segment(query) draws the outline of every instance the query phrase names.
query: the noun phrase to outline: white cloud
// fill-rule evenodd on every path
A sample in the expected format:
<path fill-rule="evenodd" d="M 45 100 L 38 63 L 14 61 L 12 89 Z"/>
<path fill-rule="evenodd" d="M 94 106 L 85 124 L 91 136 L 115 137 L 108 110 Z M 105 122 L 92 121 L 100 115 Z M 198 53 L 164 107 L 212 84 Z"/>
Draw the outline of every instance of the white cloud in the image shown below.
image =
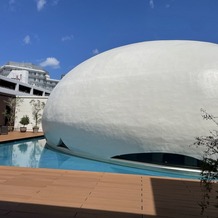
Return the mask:
<path fill-rule="evenodd" d="M 37 10 L 40 11 L 44 8 L 45 4 L 47 3 L 46 0 L 36 0 L 37 6 Z"/>
<path fill-rule="evenodd" d="M 11 11 L 15 11 L 15 0 L 10 0 L 9 3 L 9 10 Z"/>
<path fill-rule="evenodd" d="M 152 8 L 153 9 L 155 5 L 154 4 L 154 0 L 150 0 L 149 2 L 150 8 Z"/>
<path fill-rule="evenodd" d="M 66 35 L 68 36 L 63 36 L 61 39 L 61 41 L 65 42 L 63 41 L 68 41 L 73 40 L 74 36 L 72 35 Z"/>
<path fill-rule="evenodd" d="M 95 55 L 99 54 L 99 50 L 97 48 L 92 50 L 92 54 Z"/>
<path fill-rule="evenodd" d="M 31 39 L 29 35 L 26 35 L 23 40 L 23 42 L 27 45 L 31 43 Z"/>
<path fill-rule="evenodd" d="M 15 3 L 15 0 L 10 0 L 9 2 L 9 6 L 10 5 Z"/>
<path fill-rule="evenodd" d="M 55 6 L 59 3 L 59 0 L 53 0 L 52 5 Z"/>
<path fill-rule="evenodd" d="M 47 59 L 46 57 L 46 60 L 40 63 L 40 66 L 43 67 L 50 67 L 54 69 L 56 69 L 60 67 L 60 60 L 59 62 L 56 58 L 52 57 L 48 57 Z"/>

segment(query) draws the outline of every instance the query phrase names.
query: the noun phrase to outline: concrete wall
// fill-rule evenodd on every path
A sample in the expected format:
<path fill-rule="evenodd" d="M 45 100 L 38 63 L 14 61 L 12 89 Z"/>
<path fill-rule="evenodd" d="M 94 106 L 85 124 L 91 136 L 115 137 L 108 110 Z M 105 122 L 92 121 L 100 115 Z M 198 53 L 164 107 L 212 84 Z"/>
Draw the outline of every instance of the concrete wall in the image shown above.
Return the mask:
<path fill-rule="evenodd" d="M 28 115 L 30 120 L 30 124 L 27 125 L 27 131 L 32 131 L 32 129 L 34 125 L 35 122 L 34 121 L 32 113 L 32 107 L 30 103 L 30 101 L 34 99 L 35 100 L 39 100 L 46 103 L 48 97 L 43 96 L 19 96 L 17 97 L 21 98 L 22 102 L 16 109 L 16 116 L 14 126 L 15 131 L 19 131 L 19 130 L 22 125 L 19 123 L 21 118 L 26 115 Z M 39 131 L 42 131 L 42 127 L 40 122 L 39 127 Z"/>

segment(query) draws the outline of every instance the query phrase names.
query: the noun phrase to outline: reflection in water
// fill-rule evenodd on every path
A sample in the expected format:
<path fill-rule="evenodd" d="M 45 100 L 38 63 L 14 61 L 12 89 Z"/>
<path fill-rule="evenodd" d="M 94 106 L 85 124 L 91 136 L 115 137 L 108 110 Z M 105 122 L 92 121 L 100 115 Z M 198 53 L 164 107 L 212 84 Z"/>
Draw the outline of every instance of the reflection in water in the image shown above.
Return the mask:
<path fill-rule="evenodd" d="M 38 167 L 42 151 L 43 151 L 45 143 L 45 139 L 37 139 L 37 140 L 18 142 L 9 143 L 5 145 L 0 145 L 0 164 L 2 165 L 6 165 L 24 167 L 31 167 L 35 168 Z"/>
<path fill-rule="evenodd" d="M 11 166 L 12 164 L 12 151 L 13 147 L 9 146 L 7 146 L 0 144 L 0 165 L 2 165 Z"/>
<path fill-rule="evenodd" d="M 28 144 L 26 143 L 22 143 L 24 144 L 19 144 L 18 146 L 21 152 L 24 153 L 26 152 L 28 147 L 27 148 Z"/>
<path fill-rule="evenodd" d="M 146 175 L 159 176 L 164 176 L 180 178 L 199 178 L 199 175 L 190 175 L 184 174 L 177 172 L 163 172 L 152 170 L 143 169 L 139 169 L 112 164 L 91 160 L 61 153 L 50 149 L 46 144 L 46 140 L 42 138 L 27 140 L 23 141 L 0 144 L 0 165 L 13 166 L 25 167 L 38 168 L 51 168 L 58 169 L 79 170 L 101 172 L 123 173 L 132 174 Z"/>
<path fill-rule="evenodd" d="M 13 145 L 12 156 L 12 162 L 13 166 L 27 167 L 31 167 L 35 168 L 38 167 L 42 151 L 44 147 L 45 140 L 43 139 L 44 140 L 39 140 L 31 142 L 22 143 Z M 44 142 L 42 146 L 42 141 Z"/>

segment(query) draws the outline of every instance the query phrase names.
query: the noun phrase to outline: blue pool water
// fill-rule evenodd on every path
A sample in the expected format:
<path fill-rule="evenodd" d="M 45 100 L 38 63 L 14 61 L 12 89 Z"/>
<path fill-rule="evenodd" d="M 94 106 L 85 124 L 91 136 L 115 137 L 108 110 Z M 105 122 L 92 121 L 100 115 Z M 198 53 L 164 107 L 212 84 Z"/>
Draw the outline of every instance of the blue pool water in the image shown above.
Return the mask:
<path fill-rule="evenodd" d="M 184 178 L 199 179 L 199 175 L 194 174 L 187 175 L 177 172 L 163 172 L 152 170 L 132 168 L 118 165 L 101 162 L 74 156 L 55 151 L 49 148 L 46 144 L 46 140 L 43 138 L 38 138 L 36 139 L 19 141 L 15 142 L 0 144 L 0 165 L 5 166 L 32 167 L 30 168 L 51 168 L 56 169 L 79 170 L 85 171 L 104 172 L 118 173 L 143 175 L 158 176 L 171 177 L 178 178 Z"/>

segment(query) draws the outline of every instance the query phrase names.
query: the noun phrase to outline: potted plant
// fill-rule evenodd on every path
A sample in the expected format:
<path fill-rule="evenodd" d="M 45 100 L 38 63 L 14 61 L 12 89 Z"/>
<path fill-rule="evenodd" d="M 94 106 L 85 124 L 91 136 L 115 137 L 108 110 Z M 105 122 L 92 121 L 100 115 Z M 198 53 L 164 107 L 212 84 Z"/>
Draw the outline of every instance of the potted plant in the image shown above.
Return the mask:
<path fill-rule="evenodd" d="M 45 103 L 40 101 L 41 100 L 31 100 L 30 103 L 32 107 L 32 112 L 33 118 L 35 122 L 33 128 L 33 132 L 36 133 L 38 132 L 39 128 L 38 124 L 39 125 L 40 124 L 42 117 L 42 113 L 45 106 Z"/>
<path fill-rule="evenodd" d="M 29 117 L 26 115 L 22 117 L 20 121 L 20 125 L 21 124 L 24 126 L 20 127 L 20 132 L 26 132 L 27 128 L 25 126 L 29 124 Z"/>

